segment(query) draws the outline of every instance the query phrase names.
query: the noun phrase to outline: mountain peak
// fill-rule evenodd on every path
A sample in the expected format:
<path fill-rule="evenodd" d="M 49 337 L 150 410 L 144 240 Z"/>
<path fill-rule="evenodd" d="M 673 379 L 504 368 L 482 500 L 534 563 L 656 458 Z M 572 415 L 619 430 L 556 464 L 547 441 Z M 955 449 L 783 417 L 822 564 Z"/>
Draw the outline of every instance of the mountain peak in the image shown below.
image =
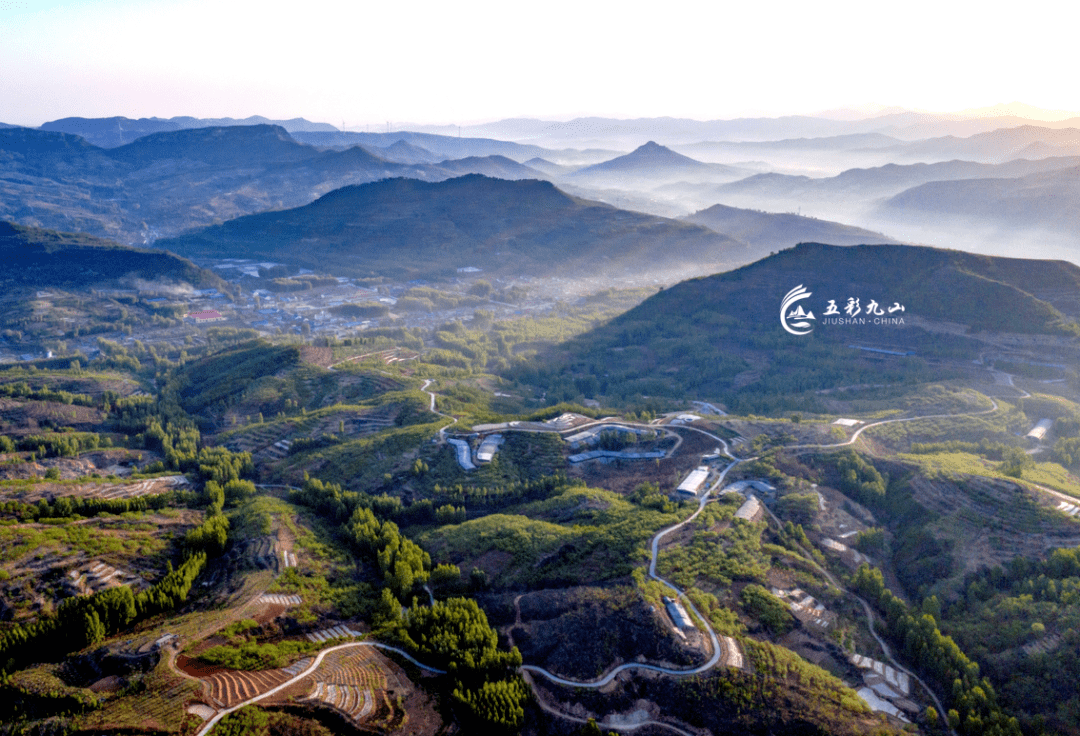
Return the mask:
<path fill-rule="evenodd" d="M 659 144 L 654 141 L 649 141 L 635 149 L 634 153 L 657 152 L 663 151 L 670 152 L 668 148 Z"/>
<path fill-rule="evenodd" d="M 623 174 L 643 174 L 651 176 L 683 176 L 690 172 L 714 171 L 712 166 L 676 152 L 653 141 L 649 141 L 631 152 L 607 161 L 583 168 L 570 176 L 577 179 L 587 178 L 594 175 Z"/>

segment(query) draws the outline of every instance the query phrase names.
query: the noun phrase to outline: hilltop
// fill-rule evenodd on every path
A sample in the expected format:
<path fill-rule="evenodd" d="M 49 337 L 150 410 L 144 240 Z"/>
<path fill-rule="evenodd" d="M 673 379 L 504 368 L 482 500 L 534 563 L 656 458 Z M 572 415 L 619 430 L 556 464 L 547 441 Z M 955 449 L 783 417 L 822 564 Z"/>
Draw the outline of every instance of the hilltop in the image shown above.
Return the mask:
<path fill-rule="evenodd" d="M 437 163 L 442 159 L 435 154 L 419 146 L 411 144 L 404 140 L 400 140 L 390 145 L 383 147 L 368 147 L 374 154 L 393 162 L 413 164 L 432 164 Z"/>
<path fill-rule="evenodd" d="M 496 274 L 519 275 L 653 273 L 693 270 L 699 273 L 748 260 L 745 245 L 700 226 L 621 210 L 570 196 L 549 183 L 535 180 L 507 181 L 473 174 L 437 183 L 402 178 L 343 188 L 301 208 L 244 217 L 159 244 L 189 256 L 264 258 L 319 270 L 332 262 L 337 272 L 405 276 L 452 274 L 457 268 L 471 266 Z"/>

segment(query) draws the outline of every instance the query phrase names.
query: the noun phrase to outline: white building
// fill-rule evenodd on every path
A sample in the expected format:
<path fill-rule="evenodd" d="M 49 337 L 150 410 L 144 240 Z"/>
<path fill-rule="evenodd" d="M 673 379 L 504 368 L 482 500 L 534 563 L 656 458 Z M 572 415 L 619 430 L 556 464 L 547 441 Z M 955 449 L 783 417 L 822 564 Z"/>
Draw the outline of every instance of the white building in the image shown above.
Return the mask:
<path fill-rule="evenodd" d="M 456 453 L 458 464 L 465 470 L 473 470 L 477 467 L 472 463 L 470 447 L 467 441 L 458 439 L 448 438 L 447 442 L 454 446 Z"/>
<path fill-rule="evenodd" d="M 697 496 L 708 479 L 709 470 L 709 466 L 699 466 L 688 475 L 677 488 L 676 492 L 681 495 Z"/>
<path fill-rule="evenodd" d="M 1039 421 L 1026 435 L 1027 438 L 1040 442 L 1044 440 L 1053 423 L 1054 419 L 1044 418 Z"/>
<path fill-rule="evenodd" d="M 756 496 L 749 496 L 746 500 L 735 513 L 734 518 L 741 519 L 750 522 L 756 521 L 762 516 L 762 507 L 761 503 Z"/>
<path fill-rule="evenodd" d="M 663 599 L 667 612 L 678 629 L 688 630 L 696 628 L 692 620 L 682 604 L 678 600 L 665 596 Z"/>
<path fill-rule="evenodd" d="M 502 435 L 494 434 L 485 438 L 477 450 L 476 458 L 477 462 L 488 463 L 492 461 L 500 446 L 504 443 L 505 439 Z"/>

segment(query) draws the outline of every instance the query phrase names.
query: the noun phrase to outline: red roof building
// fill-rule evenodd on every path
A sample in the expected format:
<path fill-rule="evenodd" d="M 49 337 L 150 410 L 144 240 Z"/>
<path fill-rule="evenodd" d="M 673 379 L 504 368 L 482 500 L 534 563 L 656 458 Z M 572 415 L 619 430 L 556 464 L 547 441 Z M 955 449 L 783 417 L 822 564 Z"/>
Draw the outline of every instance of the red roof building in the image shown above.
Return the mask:
<path fill-rule="evenodd" d="M 214 310 L 208 310 L 206 311 L 196 312 L 187 314 L 186 316 L 193 319 L 198 324 L 213 322 L 224 321 L 227 319 L 218 312 Z"/>

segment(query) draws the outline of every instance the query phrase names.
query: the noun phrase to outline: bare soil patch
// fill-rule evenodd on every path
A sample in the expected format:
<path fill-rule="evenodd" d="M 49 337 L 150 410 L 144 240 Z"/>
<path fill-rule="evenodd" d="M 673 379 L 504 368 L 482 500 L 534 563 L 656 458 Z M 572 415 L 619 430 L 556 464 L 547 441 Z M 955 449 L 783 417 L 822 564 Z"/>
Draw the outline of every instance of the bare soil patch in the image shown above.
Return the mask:
<path fill-rule="evenodd" d="M 118 691 L 123 687 L 123 680 L 119 677 L 115 675 L 109 675 L 91 684 L 89 688 L 92 692 L 99 693 L 106 693 Z"/>
<path fill-rule="evenodd" d="M 326 347 L 305 346 L 300 349 L 300 357 L 301 361 L 323 367 L 329 367 L 333 361 L 333 349 Z"/>

